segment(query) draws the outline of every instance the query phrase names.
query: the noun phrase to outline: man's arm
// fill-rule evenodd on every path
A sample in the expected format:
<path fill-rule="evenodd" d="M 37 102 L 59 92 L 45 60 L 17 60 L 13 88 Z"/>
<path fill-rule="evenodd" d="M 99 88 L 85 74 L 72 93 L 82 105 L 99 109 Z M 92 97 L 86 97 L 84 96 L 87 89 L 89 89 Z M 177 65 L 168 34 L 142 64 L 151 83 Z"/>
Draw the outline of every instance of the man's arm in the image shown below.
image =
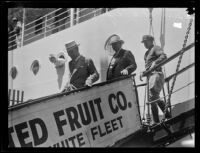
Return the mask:
<path fill-rule="evenodd" d="M 130 74 L 136 70 L 137 66 L 136 62 L 135 61 L 134 55 L 133 55 L 129 50 L 126 56 L 126 57 L 128 60 L 130 64 L 129 66 L 124 69 L 128 70 L 128 74 Z"/>
<path fill-rule="evenodd" d="M 158 57 L 157 61 L 156 59 L 155 62 L 155 66 L 159 64 L 159 63 L 167 58 L 167 56 L 161 48 L 162 47 L 156 46 L 155 47 L 154 52 Z"/>
<path fill-rule="evenodd" d="M 92 83 L 96 82 L 99 78 L 99 73 L 98 73 L 94 64 L 92 60 L 93 59 L 88 59 L 88 68 L 90 76 L 87 78 L 86 83 L 88 81 Z"/>

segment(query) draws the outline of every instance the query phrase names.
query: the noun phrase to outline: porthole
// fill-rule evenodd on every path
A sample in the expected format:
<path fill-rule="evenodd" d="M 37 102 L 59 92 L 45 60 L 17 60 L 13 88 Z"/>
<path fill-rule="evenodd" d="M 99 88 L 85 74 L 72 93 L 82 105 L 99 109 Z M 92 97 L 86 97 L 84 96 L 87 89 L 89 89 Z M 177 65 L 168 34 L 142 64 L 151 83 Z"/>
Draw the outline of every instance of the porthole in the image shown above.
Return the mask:
<path fill-rule="evenodd" d="M 14 79 L 16 78 L 18 72 L 16 66 L 13 66 L 10 71 L 10 74 L 13 80 Z"/>
<path fill-rule="evenodd" d="M 36 75 L 39 71 L 40 67 L 39 62 L 38 60 L 34 60 L 31 66 L 31 68 L 30 68 L 34 75 Z"/>

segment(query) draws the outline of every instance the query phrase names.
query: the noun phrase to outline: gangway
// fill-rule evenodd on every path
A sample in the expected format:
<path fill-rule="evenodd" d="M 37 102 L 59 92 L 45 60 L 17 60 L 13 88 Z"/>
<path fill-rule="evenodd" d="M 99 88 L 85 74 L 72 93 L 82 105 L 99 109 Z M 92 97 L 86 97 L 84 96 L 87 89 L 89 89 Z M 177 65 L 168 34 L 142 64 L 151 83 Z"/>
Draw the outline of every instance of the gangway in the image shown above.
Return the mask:
<path fill-rule="evenodd" d="M 165 147 L 195 132 L 194 113 L 195 110 L 194 105 L 195 100 L 193 99 L 186 101 L 182 104 L 191 103 L 192 107 L 180 113 L 168 120 L 163 120 L 160 124 L 152 126 L 142 122 L 137 88 L 147 84 L 141 84 L 137 85 L 135 81 L 135 73 L 134 75 L 122 77 L 109 81 L 100 83 L 90 87 L 81 88 L 70 92 L 60 93 L 17 104 L 8 108 L 9 140 L 9 147 L 91 147 L 123 147 L 127 146 L 136 147 Z M 156 67 L 145 73 L 146 74 L 151 72 L 155 69 L 171 61 L 182 53 L 187 51 L 196 45 L 192 43 L 165 60 Z M 175 73 L 165 79 L 165 81 L 169 86 L 169 82 L 173 77 L 175 75 L 179 75 L 195 65 L 194 62 Z M 180 110 L 182 106 L 180 105 Z"/>
<path fill-rule="evenodd" d="M 178 111 L 179 108 L 180 112 L 175 112 L 172 116 L 172 118 L 163 120 L 158 124 L 156 125 L 152 125 L 148 124 L 148 120 L 147 123 L 143 122 L 141 129 L 126 138 L 123 139 L 117 142 L 114 146 L 117 147 L 119 146 L 122 147 L 166 147 L 178 141 L 180 141 L 186 137 L 188 136 L 190 137 L 186 139 L 192 140 L 193 144 L 191 145 L 194 146 L 194 137 L 191 135 L 195 133 L 195 100 L 194 98 L 185 101 L 181 103 L 175 104 L 178 108 L 174 109 L 174 111 Z M 196 44 L 192 43 L 191 44 L 179 51 L 162 62 L 153 68 L 143 73 L 146 75 L 152 72 L 158 68 L 173 60 L 174 59 L 190 49 Z M 195 63 L 191 63 L 191 64 L 185 67 L 171 75 L 166 78 L 165 79 L 165 83 L 167 84 L 168 94 L 161 98 L 160 99 L 164 98 L 168 96 L 170 92 L 169 85 L 170 80 L 174 78 L 173 77 L 181 74 L 192 67 L 195 66 Z M 193 81 L 182 87 L 173 92 L 172 94 L 179 91 L 193 83 L 195 82 Z M 148 85 L 145 82 L 144 84 L 136 85 L 136 88 Z M 147 105 L 149 108 L 149 104 L 147 101 Z M 184 110 L 184 107 L 188 107 L 188 108 Z M 184 148 L 184 145 L 180 146 Z M 146 114 L 149 115 L 151 114 Z"/>

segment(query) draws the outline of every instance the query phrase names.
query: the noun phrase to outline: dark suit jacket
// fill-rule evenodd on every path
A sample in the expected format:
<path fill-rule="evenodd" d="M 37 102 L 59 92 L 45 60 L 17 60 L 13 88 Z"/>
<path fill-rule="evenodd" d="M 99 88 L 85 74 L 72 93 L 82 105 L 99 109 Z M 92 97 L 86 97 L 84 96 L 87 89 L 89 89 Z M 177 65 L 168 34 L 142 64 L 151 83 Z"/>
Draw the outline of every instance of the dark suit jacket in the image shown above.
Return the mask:
<path fill-rule="evenodd" d="M 80 58 L 76 61 L 70 61 L 69 64 L 69 69 L 71 74 L 70 83 L 76 87 L 76 88 L 80 88 L 85 86 L 85 81 L 88 79 L 90 79 L 92 82 L 93 83 L 99 79 L 99 75 L 96 69 L 92 60 L 93 59 L 88 59 L 80 55 Z"/>
<path fill-rule="evenodd" d="M 107 72 L 107 80 L 109 80 L 122 76 L 121 73 L 122 70 L 126 69 L 128 70 L 128 74 L 130 74 L 136 70 L 137 66 L 136 61 L 135 63 L 135 59 L 132 53 L 130 53 L 132 52 L 127 50 L 121 49 L 117 55 L 116 56 L 114 55 L 109 65 Z M 112 60 L 115 60 L 113 65 L 111 64 Z"/>

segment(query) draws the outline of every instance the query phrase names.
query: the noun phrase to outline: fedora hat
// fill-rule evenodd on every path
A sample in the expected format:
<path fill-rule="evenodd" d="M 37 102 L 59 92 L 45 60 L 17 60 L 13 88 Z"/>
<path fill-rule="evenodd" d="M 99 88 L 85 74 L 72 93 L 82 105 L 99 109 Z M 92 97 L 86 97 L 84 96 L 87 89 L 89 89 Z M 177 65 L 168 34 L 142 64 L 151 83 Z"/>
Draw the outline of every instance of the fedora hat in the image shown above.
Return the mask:
<path fill-rule="evenodd" d="M 115 34 L 111 36 L 110 39 L 110 44 L 117 43 L 115 42 L 120 42 L 124 43 L 124 41 L 119 37 L 121 36 Z"/>
<path fill-rule="evenodd" d="M 142 44 L 144 41 L 150 40 L 154 41 L 154 37 L 150 35 L 145 35 L 142 37 L 142 42 L 141 40 Z"/>
<path fill-rule="evenodd" d="M 80 45 L 81 44 L 77 44 L 74 40 L 67 42 L 65 45 L 66 50 L 68 50 L 72 48 Z"/>

